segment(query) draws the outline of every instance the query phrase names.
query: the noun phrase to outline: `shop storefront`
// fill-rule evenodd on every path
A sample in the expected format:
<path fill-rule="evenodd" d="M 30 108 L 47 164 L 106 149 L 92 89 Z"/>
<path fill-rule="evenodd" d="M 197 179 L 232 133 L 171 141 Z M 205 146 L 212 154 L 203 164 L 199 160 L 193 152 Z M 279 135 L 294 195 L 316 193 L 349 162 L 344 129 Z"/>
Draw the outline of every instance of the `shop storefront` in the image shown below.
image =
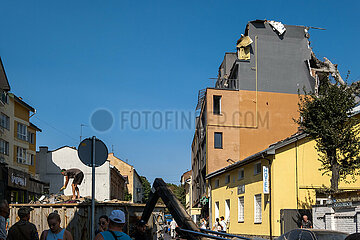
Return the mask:
<path fill-rule="evenodd" d="M 36 201 L 36 199 L 40 197 L 44 192 L 44 187 L 46 184 L 38 180 L 31 177 L 30 174 L 12 168 L 8 168 L 7 189 L 7 195 L 8 195 L 7 199 L 12 203 L 28 203 L 32 201 Z"/>

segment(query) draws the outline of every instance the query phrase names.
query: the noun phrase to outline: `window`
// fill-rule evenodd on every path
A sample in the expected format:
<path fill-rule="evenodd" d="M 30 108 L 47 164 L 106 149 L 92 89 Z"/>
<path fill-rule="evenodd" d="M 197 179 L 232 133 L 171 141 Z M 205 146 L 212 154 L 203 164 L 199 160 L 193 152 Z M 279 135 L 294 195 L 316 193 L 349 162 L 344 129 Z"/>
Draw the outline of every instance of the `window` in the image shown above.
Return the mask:
<path fill-rule="evenodd" d="M 238 200 L 238 222 L 244 222 L 244 197 L 239 197 Z"/>
<path fill-rule="evenodd" d="M 219 181 L 220 183 L 219 179 L 216 179 L 215 182 L 215 188 L 219 187 Z"/>
<path fill-rule="evenodd" d="M 254 196 L 254 223 L 261 223 L 262 221 L 262 207 L 261 198 L 261 194 L 259 194 Z"/>
<path fill-rule="evenodd" d="M 2 139 L 0 139 L 0 153 L 5 155 L 9 155 L 9 143 L 6 141 Z"/>
<path fill-rule="evenodd" d="M 17 147 L 17 162 L 22 164 L 26 164 L 27 163 L 26 156 L 26 149 L 19 147 Z"/>
<path fill-rule="evenodd" d="M 26 164 L 33 166 L 34 164 L 34 155 L 32 154 L 28 154 L 28 155 L 27 159 Z"/>
<path fill-rule="evenodd" d="M 28 132 L 27 137 L 27 139 L 30 144 L 34 144 L 34 133 L 30 132 Z"/>
<path fill-rule="evenodd" d="M 230 174 L 228 175 L 226 175 L 225 180 L 225 184 L 228 184 L 230 181 Z"/>
<path fill-rule="evenodd" d="M 215 219 L 218 218 L 219 218 L 219 202 L 215 202 Z"/>
<path fill-rule="evenodd" d="M 17 137 L 22 140 L 26 141 L 27 139 L 27 126 L 20 123 L 18 123 L 17 126 Z"/>
<path fill-rule="evenodd" d="M 220 115 L 221 113 L 221 96 L 213 96 L 213 114 L 216 115 Z"/>
<path fill-rule="evenodd" d="M 0 126 L 8 130 L 10 129 L 10 120 L 8 116 L 2 113 L 1 112 L 0 119 Z"/>
<path fill-rule="evenodd" d="M 238 188 L 238 196 L 240 194 L 244 194 L 245 192 L 245 185 L 239 185 Z"/>
<path fill-rule="evenodd" d="M 4 103 L 8 103 L 8 94 L 4 91 L 2 91 L 1 94 L 1 99 L 0 100 Z"/>
<path fill-rule="evenodd" d="M 222 132 L 215 132 L 214 135 L 214 148 L 218 149 L 222 149 L 223 148 L 222 137 Z"/>
<path fill-rule="evenodd" d="M 228 200 L 225 200 L 225 220 L 227 223 L 230 219 L 230 199 L 226 199 Z"/>
<path fill-rule="evenodd" d="M 254 168 L 254 175 L 260 174 L 262 172 L 261 167 L 261 162 L 257 162 L 259 163 L 255 163 Z"/>
<path fill-rule="evenodd" d="M 239 169 L 238 174 L 238 180 L 240 180 L 244 178 L 244 168 L 240 168 L 242 169 Z"/>

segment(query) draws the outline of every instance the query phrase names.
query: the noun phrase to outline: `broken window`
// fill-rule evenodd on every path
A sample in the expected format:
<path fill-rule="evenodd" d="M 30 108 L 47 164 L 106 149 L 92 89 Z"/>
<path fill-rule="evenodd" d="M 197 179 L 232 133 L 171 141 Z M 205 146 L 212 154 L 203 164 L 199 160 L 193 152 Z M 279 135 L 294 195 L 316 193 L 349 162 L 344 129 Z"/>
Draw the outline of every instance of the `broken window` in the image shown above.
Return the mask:
<path fill-rule="evenodd" d="M 221 96 L 213 96 L 213 114 L 218 115 L 220 115 L 221 111 Z"/>

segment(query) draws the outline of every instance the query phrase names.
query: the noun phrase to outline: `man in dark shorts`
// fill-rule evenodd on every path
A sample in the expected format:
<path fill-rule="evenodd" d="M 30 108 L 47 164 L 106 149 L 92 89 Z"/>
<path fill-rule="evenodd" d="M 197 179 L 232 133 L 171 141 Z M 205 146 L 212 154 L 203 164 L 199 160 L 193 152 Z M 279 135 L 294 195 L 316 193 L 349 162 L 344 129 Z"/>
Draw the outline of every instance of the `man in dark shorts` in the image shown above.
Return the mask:
<path fill-rule="evenodd" d="M 72 191 L 73 195 L 72 199 L 74 200 L 81 197 L 80 196 L 78 185 L 80 185 L 84 177 L 84 175 L 82 171 L 78 169 L 74 168 L 70 169 L 67 169 L 69 170 L 63 169 L 61 170 L 61 174 L 65 176 L 66 180 L 64 186 L 59 190 L 61 191 L 65 189 L 66 189 L 67 186 L 70 178 L 72 178 L 74 179 L 72 183 Z M 75 196 L 75 195 L 75 190 L 77 194 L 77 196 Z"/>

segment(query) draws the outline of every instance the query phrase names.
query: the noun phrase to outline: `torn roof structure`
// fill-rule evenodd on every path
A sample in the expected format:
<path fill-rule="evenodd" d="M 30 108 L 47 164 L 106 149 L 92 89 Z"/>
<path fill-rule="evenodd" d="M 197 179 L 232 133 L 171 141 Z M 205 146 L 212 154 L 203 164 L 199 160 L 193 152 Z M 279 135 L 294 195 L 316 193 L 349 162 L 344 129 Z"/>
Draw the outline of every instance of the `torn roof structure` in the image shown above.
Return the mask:
<path fill-rule="evenodd" d="M 242 90 L 290 93 L 296 93 L 304 88 L 312 91 L 316 91 L 321 79 L 330 75 L 342 82 L 342 79 L 337 69 L 337 65 L 333 64 L 327 59 L 320 61 L 315 55 L 310 47 L 308 27 L 303 26 L 285 25 L 280 22 L 263 20 L 255 20 L 248 23 L 244 32 L 236 43 L 237 53 L 226 53 L 223 61 L 219 68 L 218 79 L 214 88 L 238 90 Z M 257 79 L 258 84 L 253 80 Z"/>

